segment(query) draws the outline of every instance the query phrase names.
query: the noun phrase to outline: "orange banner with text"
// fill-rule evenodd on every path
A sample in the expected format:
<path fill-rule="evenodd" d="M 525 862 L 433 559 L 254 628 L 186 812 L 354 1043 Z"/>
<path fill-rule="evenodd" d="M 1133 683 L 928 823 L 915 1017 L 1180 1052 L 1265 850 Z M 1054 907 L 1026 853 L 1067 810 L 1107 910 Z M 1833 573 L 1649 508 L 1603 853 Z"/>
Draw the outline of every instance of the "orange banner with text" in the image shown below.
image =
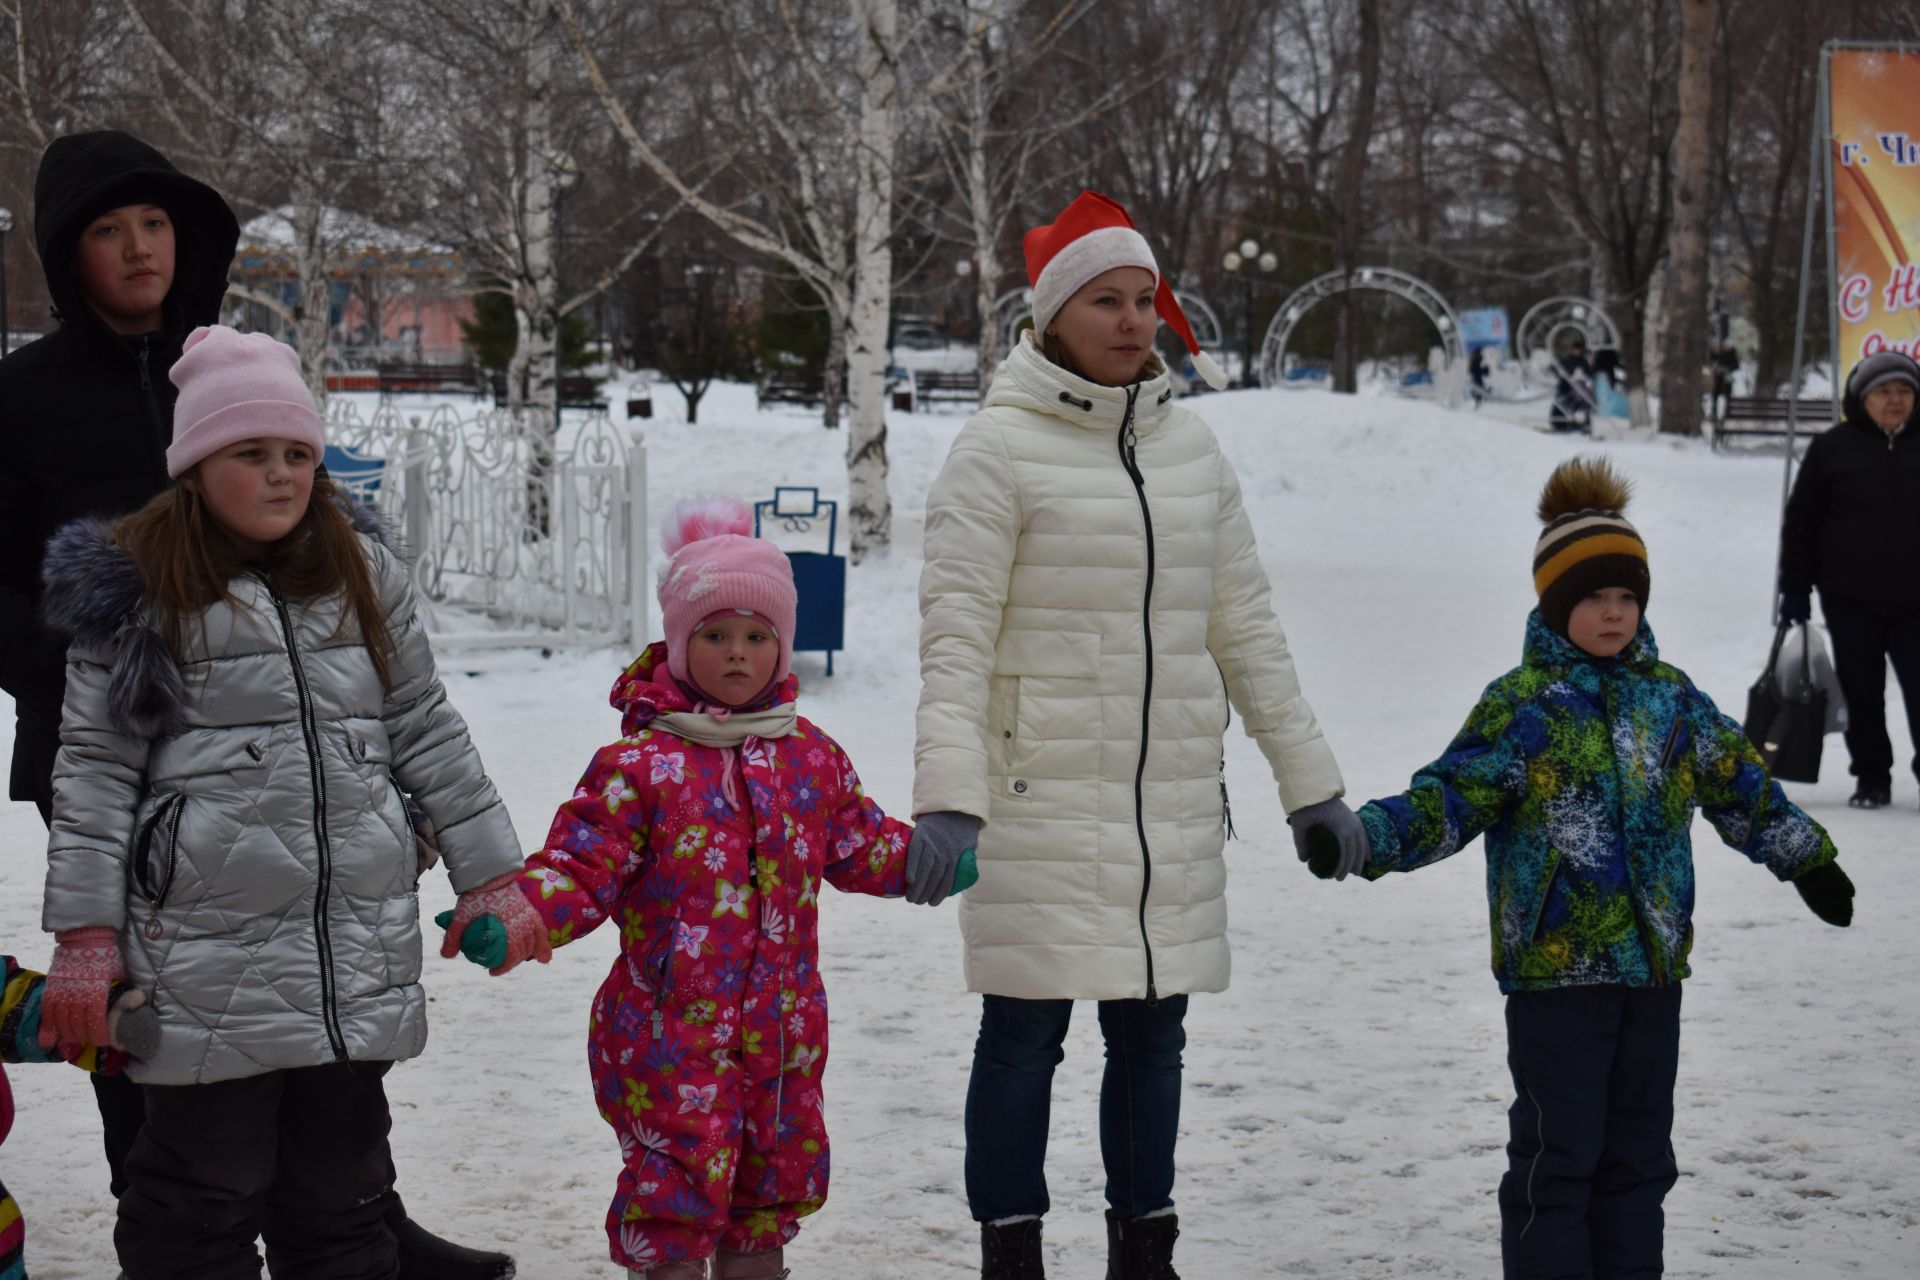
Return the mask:
<path fill-rule="evenodd" d="M 1920 264 L 1913 255 L 1920 250 L 1920 49 L 1835 50 L 1828 52 L 1831 119 L 1830 164 L 1835 268 L 1834 303 L 1838 324 L 1837 371 L 1842 377 L 1862 358 L 1889 347 L 1920 356 Z"/>

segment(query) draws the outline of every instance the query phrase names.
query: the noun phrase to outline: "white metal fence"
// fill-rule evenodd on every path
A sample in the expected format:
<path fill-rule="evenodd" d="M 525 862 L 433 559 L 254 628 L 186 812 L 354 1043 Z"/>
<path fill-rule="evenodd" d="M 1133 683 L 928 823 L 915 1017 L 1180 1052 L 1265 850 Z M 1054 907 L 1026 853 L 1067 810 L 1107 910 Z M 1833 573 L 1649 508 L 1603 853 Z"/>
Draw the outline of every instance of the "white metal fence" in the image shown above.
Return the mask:
<path fill-rule="evenodd" d="M 436 644 L 458 646 L 558 643 L 638 646 L 648 638 L 646 456 L 642 438 L 614 425 L 604 411 L 566 416 L 546 475 L 533 476 L 538 449 L 533 415 L 502 410 L 462 413 L 445 406 L 423 413 L 383 402 L 368 417 L 355 402 L 335 397 L 328 404 L 328 442 L 350 453 L 330 467 L 337 482 L 378 506 L 401 536 Z"/>

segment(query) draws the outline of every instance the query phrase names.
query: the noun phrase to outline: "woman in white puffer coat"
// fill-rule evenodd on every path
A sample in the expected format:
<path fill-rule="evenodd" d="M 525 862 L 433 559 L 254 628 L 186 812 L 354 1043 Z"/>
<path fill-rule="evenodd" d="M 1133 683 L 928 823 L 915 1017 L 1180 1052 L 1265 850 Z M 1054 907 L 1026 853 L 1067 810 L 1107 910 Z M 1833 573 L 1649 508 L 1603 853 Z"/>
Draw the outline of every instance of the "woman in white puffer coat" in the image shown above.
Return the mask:
<path fill-rule="evenodd" d="M 984 1278 L 1039 1278 L 1049 1094 L 1074 999 L 1096 999 L 1107 1053 L 1101 1108 L 1111 1278 L 1169 1277 L 1176 1225 L 1172 1195 L 1186 996 L 1227 987 L 1223 743 L 1231 703 L 1267 757 L 1300 845 L 1309 826 L 1323 824 L 1342 842 L 1342 874 L 1365 860 L 1365 835 L 1340 797 L 1344 784 L 1295 676 L 1233 470 L 1206 424 L 1174 403 L 1169 374 L 1151 350 L 1158 314 L 1182 337 L 1209 381 L 1225 381 L 1199 349 L 1146 244 L 1118 203 L 1084 191 L 1055 222 L 1025 237 L 1036 322 L 998 371 L 982 408 L 958 437 L 928 500 L 921 596 L 923 690 L 918 712 L 910 899 L 938 899 L 962 850 L 976 846 L 981 878 L 961 906 L 968 986 L 985 997 L 966 1108 L 968 1201 L 982 1232 Z"/>

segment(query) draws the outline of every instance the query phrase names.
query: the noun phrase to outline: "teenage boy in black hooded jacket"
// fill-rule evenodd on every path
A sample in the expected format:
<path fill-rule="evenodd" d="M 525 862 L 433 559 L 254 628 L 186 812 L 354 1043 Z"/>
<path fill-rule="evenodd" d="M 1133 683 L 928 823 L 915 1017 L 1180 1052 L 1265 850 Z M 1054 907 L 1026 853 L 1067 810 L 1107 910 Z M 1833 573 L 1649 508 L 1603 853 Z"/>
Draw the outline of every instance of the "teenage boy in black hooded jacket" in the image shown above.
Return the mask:
<path fill-rule="evenodd" d="M 138 508 L 169 485 L 164 454 L 171 439 L 174 390 L 168 374 L 190 330 L 217 322 L 239 233 L 234 213 L 213 189 L 179 172 L 157 151 L 126 133 L 106 131 L 58 137 L 43 155 L 35 185 L 35 240 L 59 324 L 55 331 L 0 360 L 0 686 L 15 700 L 16 730 L 8 795 L 33 802 L 48 820 L 65 682 L 66 643 L 39 623 L 40 571 L 46 540 L 58 527 L 84 516 L 114 518 Z M 386 1216 L 399 1241 L 401 1280 L 497 1280 L 514 1274 L 511 1258 L 443 1242 L 409 1220 L 392 1190 Z M 92 1077 L 104 1123 L 113 1195 L 124 1189 L 123 1166 L 142 1127 L 144 1112 L 139 1089 L 120 1076 Z"/>

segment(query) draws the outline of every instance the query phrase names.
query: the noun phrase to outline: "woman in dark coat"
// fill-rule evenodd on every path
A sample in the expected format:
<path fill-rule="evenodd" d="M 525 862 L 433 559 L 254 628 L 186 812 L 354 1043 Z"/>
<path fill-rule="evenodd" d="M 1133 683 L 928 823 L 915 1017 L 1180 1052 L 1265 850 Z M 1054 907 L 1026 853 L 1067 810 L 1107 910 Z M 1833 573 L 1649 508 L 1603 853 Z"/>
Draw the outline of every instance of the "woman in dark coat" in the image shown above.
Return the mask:
<path fill-rule="evenodd" d="M 1805 621 L 1811 616 L 1811 592 L 1817 588 L 1832 640 L 1835 670 L 1848 710 L 1845 739 L 1857 782 L 1851 805 L 1874 809 L 1890 804 L 1894 754 L 1886 723 L 1884 675 L 1890 658 L 1901 689 L 1915 751 L 1920 754 L 1920 425 L 1915 422 L 1916 397 L 1920 395 L 1920 364 L 1901 352 L 1879 351 L 1856 365 L 1847 383 L 1841 420 L 1810 443 L 1784 514 L 1780 582 L 1782 620 Z"/>

